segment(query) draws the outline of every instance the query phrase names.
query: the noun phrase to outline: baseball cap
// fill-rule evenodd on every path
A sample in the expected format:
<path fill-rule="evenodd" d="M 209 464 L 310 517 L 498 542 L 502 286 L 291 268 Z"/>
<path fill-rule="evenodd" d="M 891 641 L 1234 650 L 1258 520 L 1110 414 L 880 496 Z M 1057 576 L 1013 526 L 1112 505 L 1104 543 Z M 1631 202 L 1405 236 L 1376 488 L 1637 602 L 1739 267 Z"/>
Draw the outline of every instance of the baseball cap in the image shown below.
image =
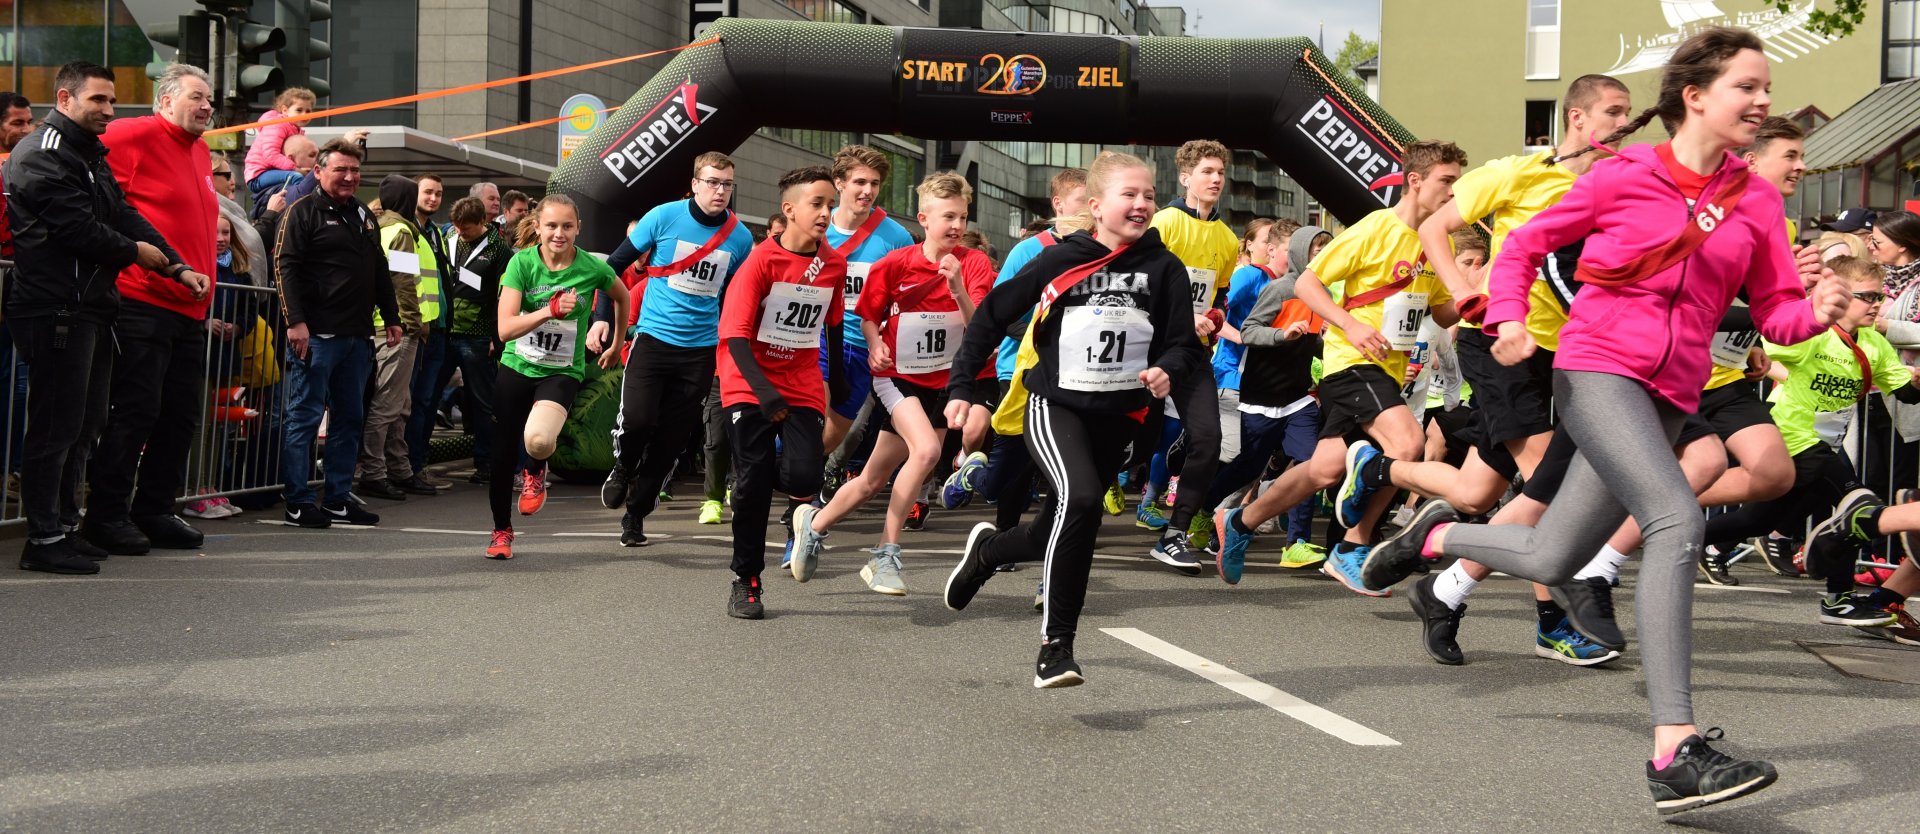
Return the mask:
<path fill-rule="evenodd" d="M 1854 233 L 1872 229 L 1876 213 L 1868 208 L 1852 208 L 1844 211 L 1833 221 L 1820 226 L 1821 230 Z"/>

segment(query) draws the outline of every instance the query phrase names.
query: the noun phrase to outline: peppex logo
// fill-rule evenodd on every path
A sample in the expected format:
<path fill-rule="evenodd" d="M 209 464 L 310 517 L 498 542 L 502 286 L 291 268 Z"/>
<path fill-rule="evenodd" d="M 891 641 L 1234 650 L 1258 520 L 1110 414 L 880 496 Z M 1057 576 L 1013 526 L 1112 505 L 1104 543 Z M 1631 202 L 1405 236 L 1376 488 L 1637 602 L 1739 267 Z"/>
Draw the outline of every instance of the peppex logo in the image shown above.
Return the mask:
<path fill-rule="evenodd" d="M 704 120 L 717 112 L 717 107 L 696 101 L 697 85 L 688 82 L 666 97 L 602 152 L 601 161 L 623 185 L 631 185 L 642 177 L 669 152 L 678 146 L 699 127 Z"/>
<path fill-rule="evenodd" d="M 989 112 L 990 123 L 1000 125 L 1030 125 L 1034 124 L 1032 111 L 993 110 Z"/>
<path fill-rule="evenodd" d="M 1396 201 L 1400 184 L 1398 161 L 1388 155 L 1385 144 L 1359 124 L 1347 110 L 1327 96 L 1312 105 L 1294 126 L 1364 187 L 1375 194 L 1383 205 L 1390 206 Z"/>

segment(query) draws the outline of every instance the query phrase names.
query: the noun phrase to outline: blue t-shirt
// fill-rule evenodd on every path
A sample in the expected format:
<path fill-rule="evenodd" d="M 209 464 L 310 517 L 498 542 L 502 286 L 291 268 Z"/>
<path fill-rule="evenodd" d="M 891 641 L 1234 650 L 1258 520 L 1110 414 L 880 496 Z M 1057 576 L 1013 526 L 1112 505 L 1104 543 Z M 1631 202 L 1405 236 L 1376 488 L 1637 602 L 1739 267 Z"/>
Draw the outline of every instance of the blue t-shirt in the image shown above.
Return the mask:
<path fill-rule="evenodd" d="M 718 345 L 718 324 L 725 285 L 753 249 L 753 236 L 744 223 L 738 223 L 726 240 L 702 261 L 676 275 L 647 278 L 637 325 L 640 331 L 677 347 L 710 347 Z M 663 204 L 649 211 L 632 230 L 628 239 L 635 249 L 648 253 L 645 267 L 666 266 L 690 256 L 718 234 L 719 226 L 707 226 L 694 217 L 688 199 Z"/>
<path fill-rule="evenodd" d="M 914 240 L 908 231 L 889 216 L 880 222 L 873 232 L 855 250 L 845 253 L 848 269 L 843 295 L 845 300 L 844 327 L 844 344 L 862 351 L 868 349 L 860 318 L 854 313 L 870 265 L 896 249 L 914 245 Z M 853 231 L 844 230 L 830 223 L 827 234 L 827 244 L 837 247 L 855 235 Z"/>
<path fill-rule="evenodd" d="M 1238 268 L 1231 276 L 1224 315 L 1227 324 L 1237 329 L 1242 327 L 1262 291 L 1273 278 L 1260 266 L 1246 265 Z M 1221 338 L 1213 358 L 1213 367 L 1218 388 L 1239 390 L 1245 345 Z"/>
<path fill-rule="evenodd" d="M 994 283 L 995 288 L 1010 280 L 1044 249 L 1038 234 L 1031 235 L 1017 243 L 1008 254 Z M 996 359 L 996 377 L 1003 382 L 1012 381 L 1020 341 L 1008 338 L 1003 340 Z"/>

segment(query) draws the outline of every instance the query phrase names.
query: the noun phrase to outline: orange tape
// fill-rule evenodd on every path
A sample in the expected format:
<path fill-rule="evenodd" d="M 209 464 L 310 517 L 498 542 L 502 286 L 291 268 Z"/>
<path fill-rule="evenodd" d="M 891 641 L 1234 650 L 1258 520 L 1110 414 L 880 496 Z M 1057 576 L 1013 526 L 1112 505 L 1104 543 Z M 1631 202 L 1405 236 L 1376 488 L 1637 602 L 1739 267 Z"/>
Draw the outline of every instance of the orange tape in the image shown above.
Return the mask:
<path fill-rule="evenodd" d="M 504 127 L 458 137 L 454 137 L 451 141 L 460 142 L 528 129 L 546 126 L 569 120 L 576 116 L 570 114 L 538 121 Z M 599 114 L 609 113 L 619 109 L 619 105 L 595 111 Z"/>
<path fill-rule="evenodd" d="M 667 49 L 508 78 L 472 84 L 436 91 L 363 103 L 320 111 L 297 117 L 285 117 L 206 131 L 205 136 L 224 135 L 283 123 L 300 122 L 405 104 L 585 71 L 718 43 L 721 38 L 712 37 Z"/>
<path fill-rule="evenodd" d="M 1303 59 L 1323 80 L 1326 84 L 1375 129 L 1382 140 L 1392 145 L 1397 152 L 1404 154 L 1405 150 L 1390 133 L 1386 131 L 1360 106 L 1346 94 L 1343 87 L 1335 82 L 1323 72 L 1311 61 L 1312 49 L 1306 49 L 1303 54 Z"/>

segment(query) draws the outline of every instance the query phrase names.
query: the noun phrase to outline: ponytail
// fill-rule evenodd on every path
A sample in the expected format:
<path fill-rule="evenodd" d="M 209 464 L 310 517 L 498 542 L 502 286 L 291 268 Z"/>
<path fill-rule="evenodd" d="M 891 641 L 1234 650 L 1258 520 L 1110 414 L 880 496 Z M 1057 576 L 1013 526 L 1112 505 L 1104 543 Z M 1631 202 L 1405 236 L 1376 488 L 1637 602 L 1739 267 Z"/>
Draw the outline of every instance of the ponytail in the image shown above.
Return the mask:
<path fill-rule="evenodd" d="M 1704 90 L 1724 73 L 1727 64 L 1739 51 L 1748 50 L 1765 53 L 1764 43 L 1750 31 L 1729 27 L 1715 27 L 1700 31 L 1677 47 L 1663 70 L 1657 102 L 1613 134 L 1598 141 L 1599 145 L 1610 145 L 1624 140 L 1647 126 L 1657 116 L 1671 137 L 1687 116 L 1683 95 L 1688 86 Z M 1551 165 L 1580 156 L 1595 149 L 1590 145 L 1570 153 L 1549 157 L 1545 163 Z"/>

